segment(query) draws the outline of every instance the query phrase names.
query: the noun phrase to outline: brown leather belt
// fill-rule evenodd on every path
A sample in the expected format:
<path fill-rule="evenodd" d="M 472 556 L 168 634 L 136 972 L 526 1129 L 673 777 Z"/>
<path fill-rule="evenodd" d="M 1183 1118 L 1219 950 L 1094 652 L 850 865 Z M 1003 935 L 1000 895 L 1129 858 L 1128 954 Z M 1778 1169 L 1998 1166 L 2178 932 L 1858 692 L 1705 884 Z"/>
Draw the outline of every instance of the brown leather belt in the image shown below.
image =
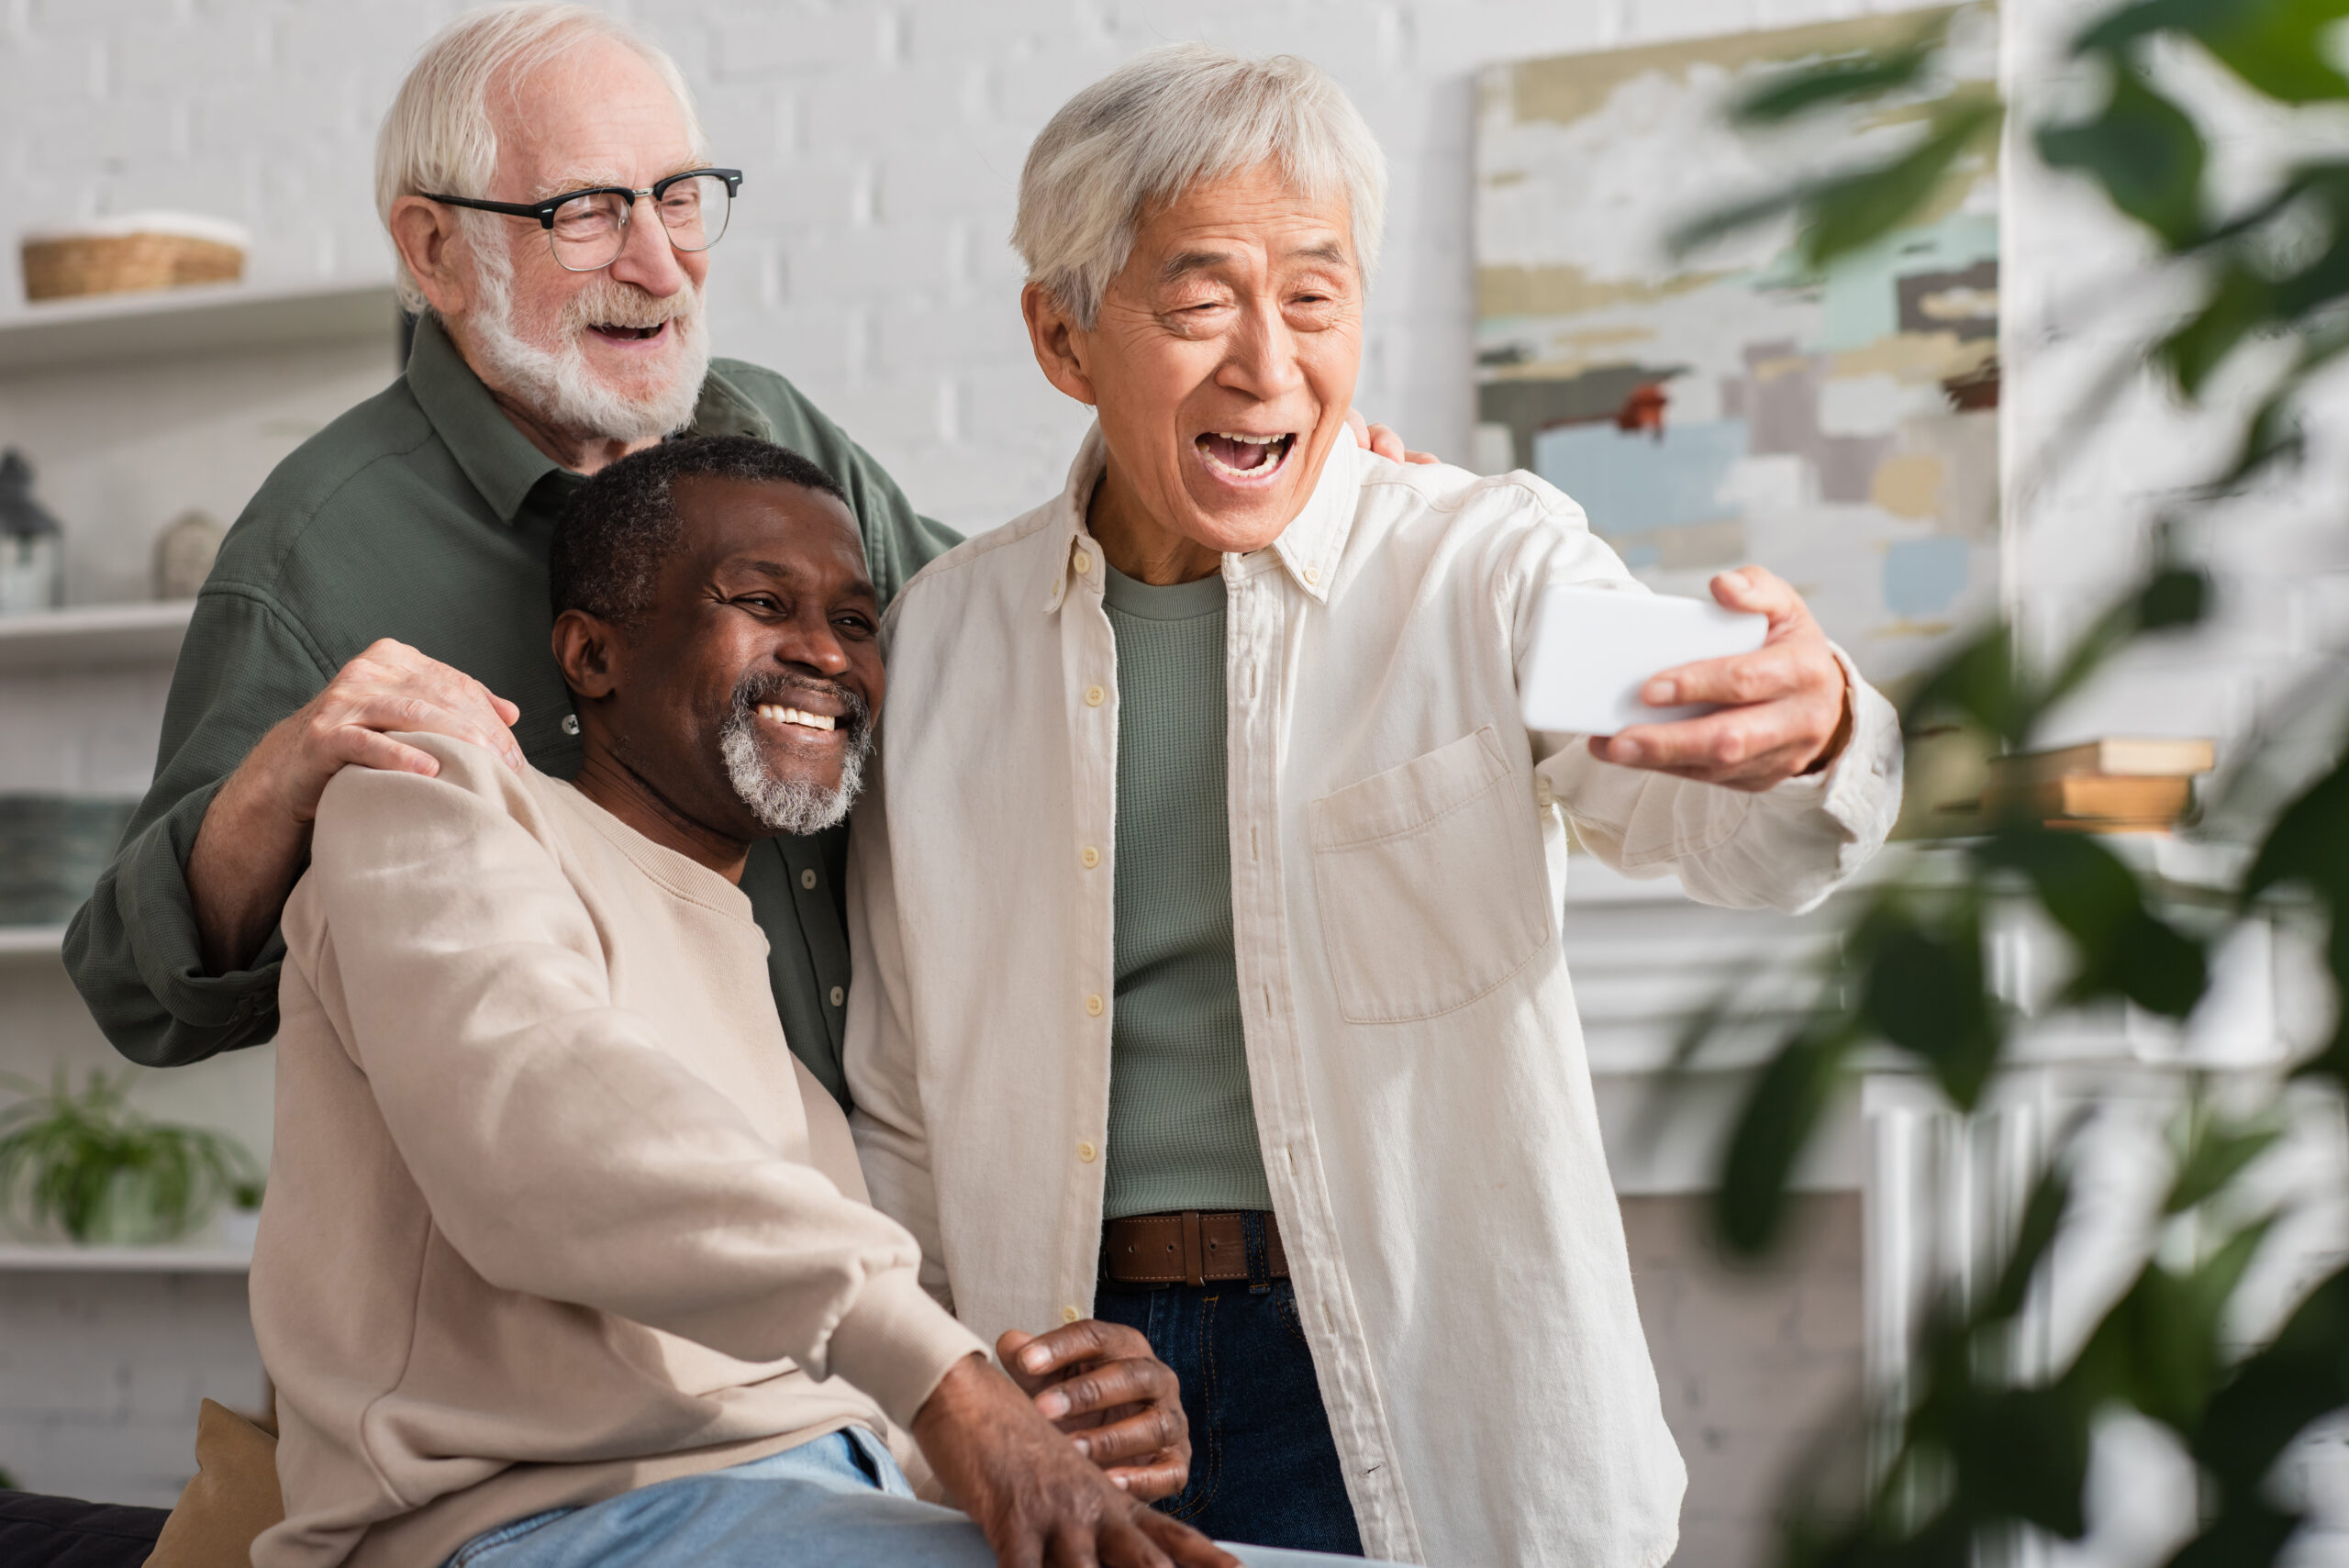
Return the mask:
<path fill-rule="evenodd" d="M 1238 1212 L 1207 1213 L 1186 1211 L 1181 1213 L 1130 1217 L 1108 1222 L 1104 1227 L 1103 1271 L 1111 1281 L 1134 1284 L 1209 1283 L 1251 1278 L 1242 1214 Z M 1275 1217 L 1267 1211 L 1262 1215 L 1265 1232 L 1268 1277 L 1285 1279 L 1290 1273 Z"/>

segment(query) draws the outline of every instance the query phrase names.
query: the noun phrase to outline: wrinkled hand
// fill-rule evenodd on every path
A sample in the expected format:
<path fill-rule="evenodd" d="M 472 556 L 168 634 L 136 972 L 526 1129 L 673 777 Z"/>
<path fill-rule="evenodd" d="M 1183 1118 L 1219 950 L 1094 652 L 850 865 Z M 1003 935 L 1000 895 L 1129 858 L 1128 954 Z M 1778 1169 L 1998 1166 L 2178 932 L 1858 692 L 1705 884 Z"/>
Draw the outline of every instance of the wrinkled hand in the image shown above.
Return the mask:
<path fill-rule="evenodd" d="M 390 739 L 387 731 L 432 732 L 489 748 L 518 771 L 526 764 L 509 727 L 519 717 L 519 708 L 462 673 L 389 639 L 377 640 L 343 667 L 313 700 L 268 732 L 240 772 L 257 768 L 273 801 L 296 823 L 314 818 L 319 797 L 332 775 L 346 764 L 437 776 L 440 763 L 430 754 Z"/>
<path fill-rule="evenodd" d="M 427 731 L 484 745 L 518 770 L 526 765 L 509 728 L 519 709 L 470 677 L 395 641 L 383 639 L 346 664 L 311 702 L 271 728 L 228 778 L 206 809 L 189 858 L 187 877 L 200 956 L 208 973 L 228 974 L 251 962 L 273 929 L 307 852 L 312 824 L 326 784 L 346 764 L 437 776 L 439 762 L 425 751 L 390 740 L 384 731 Z"/>
<path fill-rule="evenodd" d="M 998 1360 L 1041 1415 L 1070 1437 L 1078 1452 L 1130 1495 L 1149 1502 L 1174 1495 L 1185 1485 L 1191 1451 L 1178 1381 L 1139 1331 L 1123 1325 L 1085 1318 L 1038 1337 L 1008 1329 L 996 1344 Z"/>
<path fill-rule="evenodd" d="M 1394 462 L 1419 464 L 1434 464 L 1442 461 L 1433 454 L 1408 450 L 1398 434 L 1387 426 L 1369 424 L 1358 410 L 1350 410 L 1347 418 L 1358 444 L 1374 454 Z"/>
<path fill-rule="evenodd" d="M 1121 1490 L 1083 1457 L 1009 1380 L 974 1353 L 952 1369 L 912 1419 L 911 1432 L 940 1480 L 985 1535 L 1001 1568 L 1238 1568 L 1237 1560 L 1192 1529 Z"/>
<path fill-rule="evenodd" d="M 1592 738 L 1589 751 L 1601 760 L 1755 793 L 1831 763 L 1849 740 L 1852 723 L 1850 696 L 1842 667 L 1798 594 L 1777 575 L 1754 565 L 1714 576 L 1710 585 L 1716 600 L 1731 610 L 1767 615 L 1770 624 L 1764 647 L 1751 653 L 1701 662 L 1661 672 L 1642 688 L 1641 698 L 1655 707 L 1701 702 L 1727 705 L 1713 714 L 1675 722 L 1629 727 L 1611 738 Z"/>

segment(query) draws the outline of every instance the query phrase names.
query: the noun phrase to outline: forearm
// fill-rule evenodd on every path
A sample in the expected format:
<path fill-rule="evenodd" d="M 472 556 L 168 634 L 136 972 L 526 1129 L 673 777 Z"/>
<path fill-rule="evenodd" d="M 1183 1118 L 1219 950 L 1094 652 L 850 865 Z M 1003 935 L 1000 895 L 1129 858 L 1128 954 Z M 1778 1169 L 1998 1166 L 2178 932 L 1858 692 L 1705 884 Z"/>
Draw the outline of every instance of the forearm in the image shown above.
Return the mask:
<path fill-rule="evenodd" d="M 278 803 L 267 784 L 265 753 L 275 730 L 223 784 L 206 813 L 188 861 L 187 879 L 203 963 L 207 973 L 219 975 L 249 967 L 278 923 L 287 896 L 299 874 L 309 846 L 311 823 L 296 818 Z"/>

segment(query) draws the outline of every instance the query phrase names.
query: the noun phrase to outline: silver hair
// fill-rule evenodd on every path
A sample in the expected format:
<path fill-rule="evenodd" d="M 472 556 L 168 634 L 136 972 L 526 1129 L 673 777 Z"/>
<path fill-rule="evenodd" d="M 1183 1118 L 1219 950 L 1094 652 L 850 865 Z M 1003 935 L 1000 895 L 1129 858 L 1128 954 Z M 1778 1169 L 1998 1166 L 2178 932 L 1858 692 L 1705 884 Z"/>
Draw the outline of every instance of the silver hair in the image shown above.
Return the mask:
<path fill-rule="evenodd" d="M 1333 80 L 1309 61 L 1287 54 L 1255 61 L 1196 42 L 1151 49 L 1070 99 L 1039 135 L 1024 165 L 1012 241 L 1027 263 L 1029 281 L 1041 284 L 1087 329 L 1094 325 L 1105 291 L 1129 258 L 1137 229 L 1150 207 L 1174 200 L 1193 186 L 1274 162 L 1292 187 L 1314 201 L 1345 200 L 1350 209 L 1353 256 L 1366 289 L 1378 255 L 1386 184 L 1385 155 L 1357 109 Z"/>
<path fill-rule="evenodd" d="M 511 95 L 532 74 L 587 42 L 606 39 L 627 46 L 654 69 L 674 96 L 697 158 L 707 156 L 706 139 L 683 76 L 670 56 L 608 14 L 584 5 L 528 0 L 466 14 L 442 29 L 419 52 L 384 121 L 377 140 L 375 181 L 379 216 L 388 228 L 393 204 L 401 197 L 434 192 L 484 198 L 495 170 L 499 146 L 488 95 L 501 83 Z M 403 306 L 419 315 L 429 308 L 407 267 L 395 251 L 396 284 Z M 467 213 L 466 236 L 478 245 L 501 219 Z"/>

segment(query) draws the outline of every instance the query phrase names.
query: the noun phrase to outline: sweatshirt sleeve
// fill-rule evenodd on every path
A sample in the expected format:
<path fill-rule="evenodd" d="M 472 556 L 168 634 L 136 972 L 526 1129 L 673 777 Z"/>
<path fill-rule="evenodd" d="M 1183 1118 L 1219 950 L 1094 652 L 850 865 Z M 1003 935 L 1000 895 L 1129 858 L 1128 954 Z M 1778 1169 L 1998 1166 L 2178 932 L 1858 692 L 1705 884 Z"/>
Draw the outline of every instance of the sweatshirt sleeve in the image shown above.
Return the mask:
<path fill-rule="evenodd" d="M 1532 738 L 1537 767 L 1575 828 L 1576 840 L 1604 862 L 1636 878 L 1677 874 L 1690 896 L 1716 906 L 1802 912 L 1817 906 L 1883 846 L 1899 812 L 1904 752 L 1896 709 L 1861 676 L 1843 650 L 1834 648 L 1854 719 L 1844 749 L 1826 769 L 1754 794 L 1601 762 L 1590 754 L 1582 736 L 1535 733 Z M 1648 593 L 1609 546 L 1590 533 L 1578 506 L 1553 490 L 1548 514 L 1519 544 L 1497 576 L 1505 617 L 1513 628 L 1521 677 L 1542 590 L 1556 584 Z"/>
<path fill-rule="evenodd" d="M 893 1420 L 907 1425 L 950 1366 L 983 1347 L 921 1290 L 917 1244 L 902 1227 L 842 1194 L 814 1167 L 782 1157 L 718 1090 L 664 1051 L 654 1021 L 613 1004 L 598 930 L 553 855 L 531 829 L 538 810 L 524 784 L 485 751 L 435 737 L 410 737 L 443 760 L 439 778 L 351 768 L 337 776 L 320 803 L 311 867 L 286 927 L 299 962 L 317 975 L 354 1063 L 366 1074 L 388 1131 L 451 1246 L 495 1286 L 610 1312 L 754 1362 L 791 1357 L 818 1378 L 840 1375 L 874 1398 Z"/>

